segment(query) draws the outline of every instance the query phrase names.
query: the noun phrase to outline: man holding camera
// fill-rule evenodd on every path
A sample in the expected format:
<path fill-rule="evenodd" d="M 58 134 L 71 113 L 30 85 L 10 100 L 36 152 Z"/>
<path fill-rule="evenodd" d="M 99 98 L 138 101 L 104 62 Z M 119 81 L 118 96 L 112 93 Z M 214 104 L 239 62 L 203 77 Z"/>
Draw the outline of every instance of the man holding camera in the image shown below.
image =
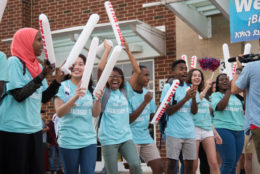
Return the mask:
<path fill-rule="evenodd" d="M 237 57 L 237 71 L 241 70 L 242 72 L 235 75 L 232 82 L 232 87 L 231 91 L 233 94 L 237 94 L 243 91 L 244 90 L 246 90 L 246 114 L 245 127 L 247 132 L 250 128 L 251 133 L 252 131 L 252 136 L 254 141 L 258 160 L 258 161 L 260 165 L 260 90 L 260 61 L 256 61 L 248 63 L 247 64 L 242 71 L 242 66 L 240 62 L 239 62 Z M 260 42 L 259 44 L 259 53 L 260 51 Z"/>

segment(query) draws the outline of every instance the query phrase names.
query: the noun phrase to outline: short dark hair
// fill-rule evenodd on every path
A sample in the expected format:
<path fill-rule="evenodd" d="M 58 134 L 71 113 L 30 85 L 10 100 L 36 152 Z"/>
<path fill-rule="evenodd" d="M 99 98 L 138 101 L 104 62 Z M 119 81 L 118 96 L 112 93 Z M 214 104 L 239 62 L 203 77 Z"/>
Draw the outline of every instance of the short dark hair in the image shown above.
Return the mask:
<path fill-rule="evenodd" d="M 113 71 L 117 72 L 121 75 L 122 81 L 122 82 L 119 87 L 119 89 L 123 89 L 125 84 L 124 76 L 123 71 L 119 68 L 115 66 L 113 69 Z M 109 84 L 107 82 L 106 87 L 109 88 L 110 88 Z"/>
<path fill-rule="evenodd" d="M 139 67 L 142 71 L 142 69 L 147 69 L 147 67 L 143 65 L 139 65 Z"/>
<path fill-rule="evenodd" d="M 184 60 L 180 59 L 178 60 L 177 60 L 173 62 L 171 67 L 172 69 L 172 71 L 174 71 L 177 65 L 181 63 L 187 64 L 186 63 Z"/>
<path fill-rule="evenodd" d="M 195 68 L 191 70 L 190 70 L 188 74 L 187 83 L 192 84 L 191 79 L 192 79 L 192 75 L 194 71 L 199 71 L 201 75 L 201 82 L 198 87 L 198 91 L 201 92 L 203 90 L 204 84 L 204 77 L 202 71 L 199 69 Z"/>

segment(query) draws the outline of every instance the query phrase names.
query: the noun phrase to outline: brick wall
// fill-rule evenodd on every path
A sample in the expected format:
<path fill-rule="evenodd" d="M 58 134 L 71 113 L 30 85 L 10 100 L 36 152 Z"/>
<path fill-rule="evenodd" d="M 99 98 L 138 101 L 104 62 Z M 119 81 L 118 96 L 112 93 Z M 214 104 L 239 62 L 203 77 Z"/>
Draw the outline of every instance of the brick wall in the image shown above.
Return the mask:
<path fill-rule="evenodd" d="M 0 39 L 11 38 L 16 30 L 22 27 L 30 27 L 38 28 L 38 18 L 39 14 L 43 13 L 47 15 L 49 19 L 51 27 L 51 30 L 61 29 L 75 26 L 79 26 L 85 25 L 91 13 L 97 13 L 100 15 L 100 19 L 99 23 L 109 22 L 104 7 L 104 0 L 52 0 L 9 0 L 4 15 L 2 22 L 0 25 Z M 165 25 L 166 29 L 166 35 L 167 55 L 155 59 L 155 72 L 156 100 L 158 104 L 160 93 L 158 90 L 159 86 L 159 79 L 166 78 L 169 76 L 171 64 L 176 57 L 176 46 L 175 23 L 175 17 L 172 12 L 163 6 L 145 8 L 141 8 L 143 3 L 154 2 L 154 0 L 111 0 L 118 19 L 120 21 L 125 20 L 138 19 L 152 26 L 158 26 Z M 10 56 L 10 49 L 9 47 L 10 43 L 6 43 L 0 42 L 0 49 Z M 51 102 L 43 106 L 47 110 L 47 115 L 52 115 L 54 112 L 53 103 Z M 161 156 L 165 157 L 165 150 L 164 145 L 161 151 Z M 160 135 L 158 131 L 157 135 L 158 139 L 158 144 Z"/>

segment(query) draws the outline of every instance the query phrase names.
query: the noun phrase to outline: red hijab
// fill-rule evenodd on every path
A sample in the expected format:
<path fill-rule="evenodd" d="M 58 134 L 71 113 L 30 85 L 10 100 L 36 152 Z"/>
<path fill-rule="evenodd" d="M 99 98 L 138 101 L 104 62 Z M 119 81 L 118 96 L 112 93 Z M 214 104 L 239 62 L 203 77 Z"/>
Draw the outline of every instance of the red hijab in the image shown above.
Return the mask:
<path fill-rule="evenodd" d="M 38 31 L 39 30 L 37 30 L 33 28 L 23 28 L 21 29 L 20 29 L 14 34 L 13 39 L 11 46 L 11 50 L 12 56 L 15 56 L 22 60 L 25 64 L 26 67 L 30 73 L 33 78 L 34 78 L 39 74 L 42 72 L 41 68 L 36 58 L 33 47 L 33 43 L 35 38 Z"/>

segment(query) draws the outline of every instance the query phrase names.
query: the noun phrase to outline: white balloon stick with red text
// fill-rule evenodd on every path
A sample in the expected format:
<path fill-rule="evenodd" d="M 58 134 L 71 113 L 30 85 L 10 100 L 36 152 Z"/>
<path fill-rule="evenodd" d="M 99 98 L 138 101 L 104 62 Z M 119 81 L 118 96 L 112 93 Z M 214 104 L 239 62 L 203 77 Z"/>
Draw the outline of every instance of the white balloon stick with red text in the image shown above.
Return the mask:
<path fill-rule="evenodd" d="M 113 8 L 112 3 L 110 1 L 106 1 L 104 4 L 105 6 L 106 12 L 109 18 L 109 20 L 112 26 L 113 31 L 115 35 L 117 43 L 122 46 L 122 45 L 125 41 L 120 28 L 118 22 L 117 18 L 116 17 L 115 12 Z"/>
<path fill-rule="evenodd" d="M 104 41 L 103 43 L 99 45 L 97 50 L 97 54 L 103 53 L 105 49 L 104 45 Z M 112 47 L 113 47 L 113 42 L 110 40 L 106 40 L 107 44 Z"/>
<path fill-rule="evenodd" d="M 79 55 L 86 43 L 91 34 L 99 20 L 99 15 L 97 14 L 92 14 L 89 19 L 87 23 L 83 29 L 81 33 L 71 51 L 67 59 L 66 60 L 65 64 L 63 65 L 61 69 L 65 74 L 69 74 L 70 72 L 69 68 L 74 64 L 77 59 Z"/>
<path fill-rule="evenodd" d="M 51 65 L 52 64 L 54 63 L 56 66 L 56 60 L 54 51 L 52 38 L 51 33 L 49 22 L 49 21 L 46 15 L 45 14 L 41 14 L 39 17 L 39 22 L 43 45 L 45 58 L 50 61 Z"/>
<path fill-rule="evenodd" d="M 187 55 L 182 55 L 181 58 L 183 60 L 186 62 L 187 70 L 189 69 L 188 64 Z"/>
<path fill-rule="evenodd" d="M 231 63 L 228 62 L 228 60 L 230 57 L 228 44 L 224 43 L 222 47 L 223 48 L 223 52 L 224 58 L 226 69 L 225 68 L 224 73 L 226 73 L 229 78 L 229 80 L 232 80 L 233 78 L 232 74 Z"/>
<path fill-rule="evenodd" d="M 99 92 L 99 91 L 104 89 L 110 75 L 122 51 L 122 47 L 118 45 L 113 49 L 113 50 L 104 69 L 98 82 L 93 93 L 95 97 L 96 95 L 96 93 Z"/>
<path fill-rule="evenodd" d="M 95 60 L 98 47 L 99 39 L 96 37 L 94 37 L 91 42 L 88 54 L 87 59 L 85 66 L 83 75 L 81 81 L 81 88 L 86 88 L 87 90 L 89 83 L 90 79 L 94 64 L 94 62 Z"/>
<path fill-rule="evenodd" d="M 0 0 L 0 23 L 2 19 L 2 17 L 4 13 L 5 7 L 6 9 L 7 0 Z"/>
<path fill-rule="evenodd" d="M 170 88 L 164 98 L 158 109 L 155 114 L 151 122 L 151 124 L 156 124 L 158 122 L 165 111 L 167 106 L 170 102 L 179 85 L 179 80 L 174 80 L 172 83 L 172 84 Z"/>
<path fill-rule="evenodd" d="M 190 69 L 192 69 L 196 68 L 197 62 L 197 56 L 192 56 L 191 61 L 191 65 Z"/>

